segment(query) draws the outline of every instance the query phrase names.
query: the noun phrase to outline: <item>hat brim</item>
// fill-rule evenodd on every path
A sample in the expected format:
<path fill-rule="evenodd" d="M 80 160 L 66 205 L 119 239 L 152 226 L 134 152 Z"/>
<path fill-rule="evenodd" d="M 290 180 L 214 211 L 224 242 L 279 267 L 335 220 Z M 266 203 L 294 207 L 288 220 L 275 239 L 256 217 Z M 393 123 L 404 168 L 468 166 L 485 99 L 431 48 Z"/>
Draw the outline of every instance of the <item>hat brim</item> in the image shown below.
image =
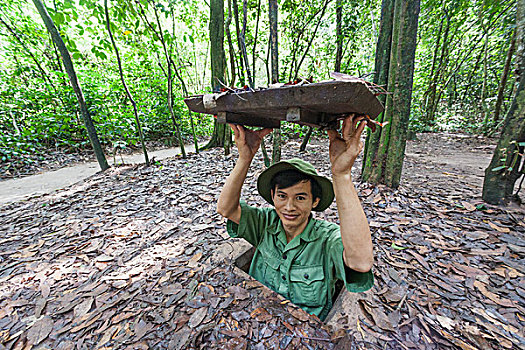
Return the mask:
<path fill-rule="evenodd" d="M 259 193 L 266 201 L 272 205 L 274 205 L 271 192 L 271 179 L 278 173 L 287 170 L 295 170 L 311 177 L 318 183 L 321 189 L 321 197 L 317 206 L 311 209 L 315 211 L 322 212 L 331 205 L 335 196 L 332 183 L 329 179 L 323 176 L 309 174 L 302 171 L 289 163 L 283 162 L 281 163 L 276 163 L 264 171 L 259 177 L 257 183 L 257 188 Z"/>

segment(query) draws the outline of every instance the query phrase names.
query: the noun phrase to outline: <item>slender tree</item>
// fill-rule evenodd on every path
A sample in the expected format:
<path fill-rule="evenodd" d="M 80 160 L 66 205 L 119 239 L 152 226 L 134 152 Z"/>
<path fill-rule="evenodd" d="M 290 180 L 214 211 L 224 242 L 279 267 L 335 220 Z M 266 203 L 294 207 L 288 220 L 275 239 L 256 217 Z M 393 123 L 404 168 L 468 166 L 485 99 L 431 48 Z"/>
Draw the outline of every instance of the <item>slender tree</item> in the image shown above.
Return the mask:
<path fill-rule="evenodd" d="M 388 78 L 390 63 L 390 56 L 392 45 L 392 34 L 394 14 L 394 6 L 395 0 L 382 0 L 379 34 L 376 46 L 374 75 L 373 82 L 378 85 L 382 86 L 387 89 Z M 377 152 L 381 132 L 372 133 L 368 128 L 363 156 L 363 169 L 364 177 L 369 176 L 366 172 L 370 172 L 373 158 Z M 384 105 L 386 101 L 386 95 L 380 95 L 379 98 Z"/>
<path fill-rule="evenodd" d="M 385 110 L 379 119 L 384 122 L 389 121 L 387 125 L 377 131 L 379 138 L 374 138 L 378 144 L 368 148 L 363 170 L 363 180 L 373 183 L 382 183 L 394 188 L 399 186 L 405 149 L 411 101 L 418 20 L 420 5 L 419 0 L 394 0 L 394 9 L 392 29 L 392 34 L 387 89 L 393 93 L 387 97 Z"/>
<path fill-rule="evenodd" d="M 235 85 L 236 73 L 235 56 L 235 52 L 232 41 L 230 29 L 229 29 L 232 19 L 232 0 L 228 0 L 228 16 L 226 20 L 225 27 L 225 33 L 226 33 L 229 50 L 229 54 L 231 71 L 231 77 L 229 85 L 232 89 Z"/>
<path fill-rule="evenodd" d="M 502 74 L 499 85 L 497 98 L 496 101 L 493 119 L 494 124 L 498 123 L 500 115 L 501 107 L 503 103 L 503 99 L 505 88 L 507 84 L 511 63 L 513 55 L 515 50 L 516 36 L 516 31 L 514 31 L 507 54 L 507 56 Z"/>
<path fill-rule="evenodd" d="M 243 86 L 246 82 L 245 79 L 245 75 L 244 60 L 242 54 L 243 51 L 242 46 L 241 34 L 239 14 L 237 0 L 232 0 L 233 2 L 233 8 L 235 20 L 235 24 L 237 40 L 239 57 L 239 74 L 240 82 Z"/>
<path fill-rule="evenodd" d="M 210 38 L 211 74 L 211 84 L 213 92 L 218 92 L 223 84 L 226 68 L 226 63 L 224 47 L 224 0 L 210 0 L 210 19 L 209 28 Z M 224 147 L 225 154 L 229 154 L 230 150 L 231 136 L 231 129 L 224 124 L 219 124 L 215 121 L 212 136 L 205 148 L 216 147 Z"/>
<path fill-rule="evenodd" d="M 182 132 L 179 124 L 176 119 L 175 114 L 173 108 L 173 86 L 172 67 L 174 71 L 176 76 L 182 81 L 179 73 L 174 63 L 168 50 L 159 16 L 158 15 L 157 8 L 154 4 L 153 8 L 158 28 L 159 33 L 157 35 L 162 44 L 165 57 L 166 61 L 167 71 L 167 102 L 170 115 L 175 126 L 178 138 L 179 144 L 183 158 L 187 157 L 182 136 Z M 184 82 L 182 82 L 185 91 L 185 86 Z"/>
<path fill-rule="evenodd" d="M 269 0 L 269 13 L 270 35 L 271 66 L 271 77 L 272 83 L 279 83 L 279 73 L 278 50 L 278 0 Z M 276 128 L 273 132 L 273 143 L 272 162 L 275 163 L 280 161 L 281 157 L 281 132 L 280 128 Z"/>
<path fill-rule="evenodd" d="M 247 0 L 243 0 L 243 25 L 241 34 L 240 38 L 241 42 L 240 43 L 242 56 L 245 64 L 244 64 L 246 71 L 249 84 L 253 89 L 254 85 L 254 80 L 253 80 L 247 53 L 246 45 L 245 41 L 247 25 Z"/>
<path fill-rule="evenodd" d="M 502 204 L 519 199 L 514 191 L 516 181 L 524 174 L 523 158 L 523 154 L 525 147 L 525 56 L 524 52 L 525 48 L 525 0 L 517 0 L 516 29 L 516 43 L 517 49 L 516 56 L 518 81 L 518 85 L 511 105 L 507 113 L 500 138 L 490 163 L 485 172 L 483 187 L 482 197 L 486 202 L 494 204 Z"/>
<path fill-rule="evenodd" d="M 77 98 L 82 116 L 88 135 L 101 170 L 104 171 L 109 168 L 109 166 L 106 159 L 92 120 L 81 88 L 68 50 L 54 23 L 41 0 L 32 0 L 35 6 L 45 24 L 45 25 L 61 55 L 65 69 L 70 79 L 70 81 Z"/>
<path fill-rule="evenodd" d="M 343 49 L 343 45 L 342 22 L 342 10 L 343 12 L 342 0 L 336 0 L 336 50 L 335 63 L 334 72 L 341 72 L 341 65 Z"/>
<path fill-rule="evenodd" d="M 160 41 L 163 48 L 164 58 L 166 62 L 167 72 L 164 72 L 159 56 L 159 65 L 167 77 L 167 104 L 171 119 L 175 127 L 175 130 L 183 158 L 186 158 L 186 154 L 180 126 L 175 116 L 173 108 L 173 83 L 172 68 L 175 72 L 175 74 L 181 82 L 184 91 L 187 91 L 184 82 L 180 76 L 176 65 L 174 64 L 167 46 L 160 19 L 158 15 L 156 6 L 153 6 L 153 11 L 156 19 L 158 30 L 156 28 L 148 19 L 145 11 L 140 2 L 137 2 L 139 8 L 138 12 L 144 22 L 150 29 L 155 37 Z"/>
<path fill-rule="evenodd" d="M 115 53 L 118 65 L 120 78 L 121 82 L 126 94 L 132 105 L 135 117 L 135 121 L 145 160 L 146 165 L 149 167 L 150 163 L 145 143 L 140 120 L 136 103 L 125 81 L 123 71 L 122 64 L 118 49 L 111 29 L 111 25 L 108 6 L 108 0 L 104 0 L 104 7 L 106 22 L 106 28 L 110 37 L 111 42 Z"/>

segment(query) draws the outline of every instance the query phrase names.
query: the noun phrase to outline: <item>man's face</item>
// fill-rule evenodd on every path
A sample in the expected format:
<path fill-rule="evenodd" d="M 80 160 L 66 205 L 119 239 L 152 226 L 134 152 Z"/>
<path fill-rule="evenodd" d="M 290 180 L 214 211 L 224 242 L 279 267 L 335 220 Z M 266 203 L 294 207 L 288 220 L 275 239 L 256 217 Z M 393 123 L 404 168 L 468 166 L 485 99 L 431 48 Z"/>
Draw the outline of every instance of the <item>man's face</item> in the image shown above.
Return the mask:
<path fill-rule="evenodd" d="M 276 211 L 283 224 L 286 233 L 294 236 L 302 232 L 308 223 L 308 219 L 312 210 L 319 202 L 319 198 L 313 199 L 310 181 L 305 180 L 285 189 L 277 188 L 272 191 L 272 197 Z"/>

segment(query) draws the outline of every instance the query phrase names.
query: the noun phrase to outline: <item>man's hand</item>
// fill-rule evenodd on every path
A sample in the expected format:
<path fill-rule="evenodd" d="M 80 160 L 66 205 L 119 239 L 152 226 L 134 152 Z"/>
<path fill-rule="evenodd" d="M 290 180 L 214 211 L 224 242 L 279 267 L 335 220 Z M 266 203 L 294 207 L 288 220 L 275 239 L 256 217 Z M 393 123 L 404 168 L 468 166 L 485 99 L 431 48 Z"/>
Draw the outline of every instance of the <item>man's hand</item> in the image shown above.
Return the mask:
<path fill-rule="evenodd" d="M 341 136 L 337 130 L 327 130 L 330 142 L 329 151 L 332 173 L 334 175 L 343 175 L 351 173 L 351 169 L 358 155 L 363 148 L 363 144 L 360 139 L 365 126 L 367 122 L 362 121 L 366 117 L 353 114 L 344 119 L 342 129 L 342 134 Z M 357 125 L 361 120 L 361 122 L 358 127 Z"/>
<path fill-rule="evenodd" d="M 271 128 L 267 128 L 255 131 L 248 129 L 241 125 L 229 124 L 232 129 L 234 133 L 235 142 L 237 146 L 239 154 L 239 158 L 251 161 L 259 148 L 263 138 L 273 130 Z"/>

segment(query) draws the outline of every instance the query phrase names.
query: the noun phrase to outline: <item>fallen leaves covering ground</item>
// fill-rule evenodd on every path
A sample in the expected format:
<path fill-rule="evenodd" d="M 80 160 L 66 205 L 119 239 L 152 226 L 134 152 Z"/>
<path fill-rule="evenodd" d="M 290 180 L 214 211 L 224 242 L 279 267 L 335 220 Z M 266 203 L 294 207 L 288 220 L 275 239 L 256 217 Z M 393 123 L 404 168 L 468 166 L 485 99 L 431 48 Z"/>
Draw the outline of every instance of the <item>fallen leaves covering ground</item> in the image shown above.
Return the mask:
<path fill-rule="evenodd" d="M 227 349 L 362 348 L 426 349 L 449 348 L 476 349 L 523 348 L 525 318 L 524 215 L 520 209 L 505 210 L 484 205 L 477 200 L 476 185 L 466 186 L 460 173 L 445 176 L 449 182 L 421 181 L 422 168 L 406 174 L 406 183 L 397 191 L 360 184 L 358 189 L 373 232 L 376 260 L 374 271 L 376 282 L 374 289 L 357 297 L 358 322 L 354 324 L 339 313 L 335 328 L 327 326 L 233 268 L 233 262 L 215 253 L 232 242 L 225 233 L 224 222 L 215 212 L 216 197 L 236 157 L 224 157 L 221 150 L 211 150 L 189 158 L 168 160 L 149 168 L 139 166 L 116 168 L 61 191 L 0 207 L 0 349 L 149 349 L 216 348 Z M 263 166 L 258 158 L 251 168 L 242 197 L 254 205 L 263 205 L 255 190 L 255 180 Z M 326 144 L 309 146 L 308 152 L 299 156 L 314 162 L 322 173 L 329 174 Z M 283 151 L 285 158 L 297 155 L 298 144 L 291 142 Z M 334 205 L 319 216 L 336 221 L 336 211 Z M 408 156 L 406 168 L 413 169 L 415 165 Z"/>

